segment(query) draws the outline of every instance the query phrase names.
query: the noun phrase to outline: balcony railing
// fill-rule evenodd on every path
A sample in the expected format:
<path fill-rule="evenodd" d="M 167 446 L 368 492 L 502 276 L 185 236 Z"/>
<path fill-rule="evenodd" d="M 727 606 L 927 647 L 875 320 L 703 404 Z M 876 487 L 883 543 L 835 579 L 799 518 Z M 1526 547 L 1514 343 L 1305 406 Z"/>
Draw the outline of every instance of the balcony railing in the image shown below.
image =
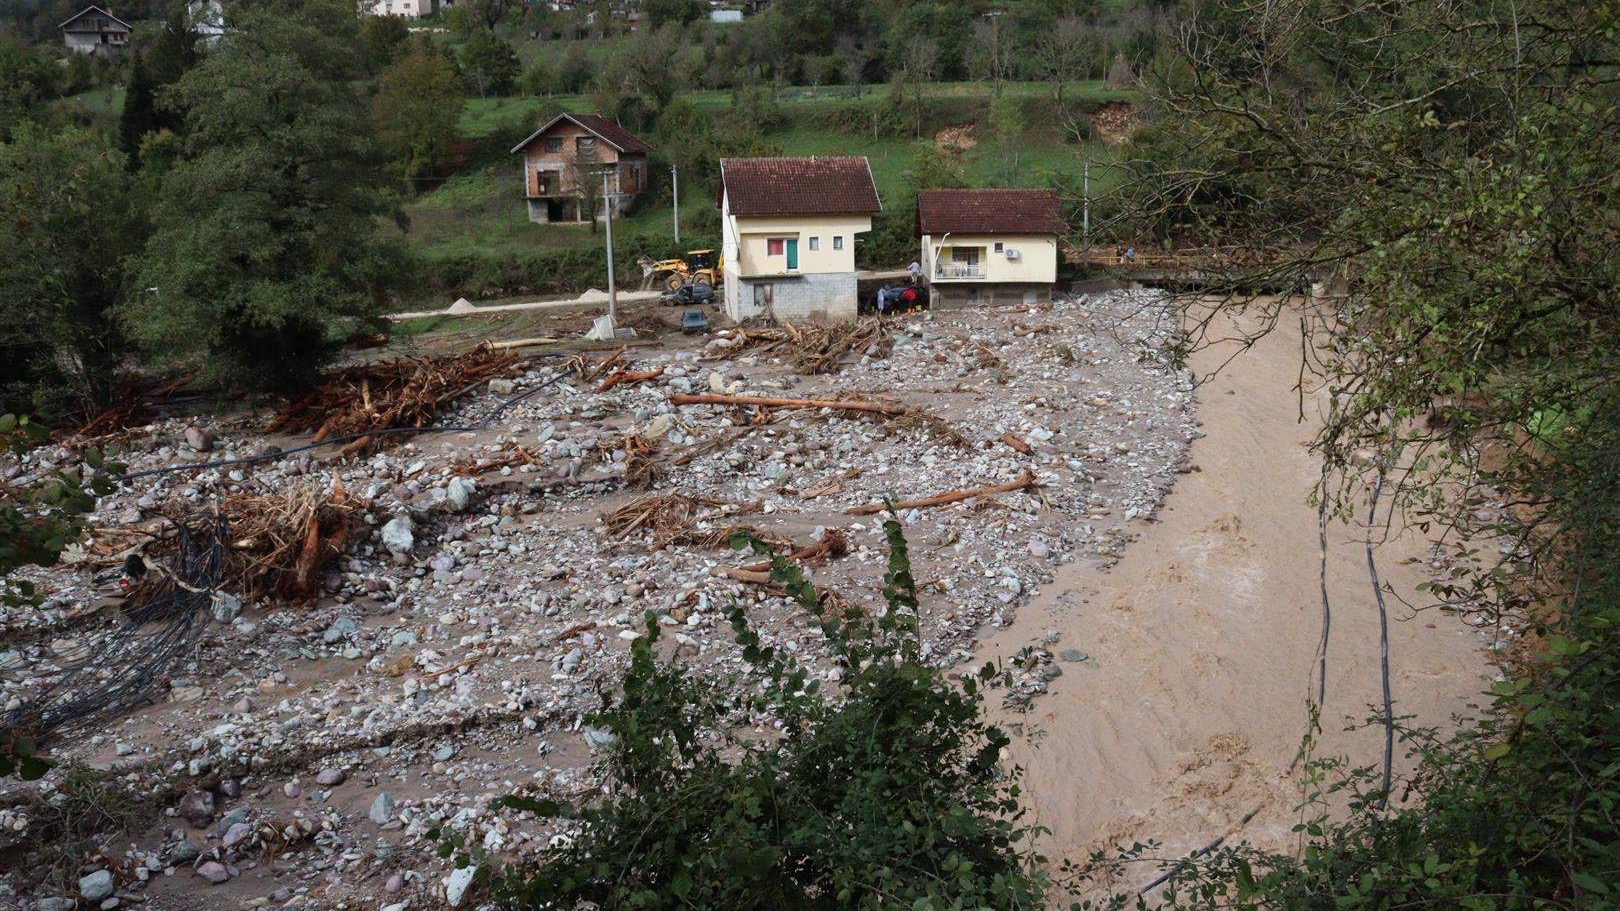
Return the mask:
<path fill-rule="evenodd" d="M 940 263 L 936 266 L 934 278 L 944 280 L 973 279 L 982 279 L 986 276 L 983 266 L 979 264 Z"/>

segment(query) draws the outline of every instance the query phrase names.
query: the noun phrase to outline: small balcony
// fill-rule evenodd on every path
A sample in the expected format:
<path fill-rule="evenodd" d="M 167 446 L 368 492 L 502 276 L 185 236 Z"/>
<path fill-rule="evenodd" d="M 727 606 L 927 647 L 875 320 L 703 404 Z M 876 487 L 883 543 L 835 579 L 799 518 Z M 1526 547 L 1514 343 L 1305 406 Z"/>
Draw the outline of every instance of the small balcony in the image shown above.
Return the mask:
<path fill-rule="evenodd" d="M 953 281 L 982 280 L 986 277 L 984 266 L 979 263 L 942 263 L 937 265 L 934 274 L 934 279 L 941 281 Z"/>

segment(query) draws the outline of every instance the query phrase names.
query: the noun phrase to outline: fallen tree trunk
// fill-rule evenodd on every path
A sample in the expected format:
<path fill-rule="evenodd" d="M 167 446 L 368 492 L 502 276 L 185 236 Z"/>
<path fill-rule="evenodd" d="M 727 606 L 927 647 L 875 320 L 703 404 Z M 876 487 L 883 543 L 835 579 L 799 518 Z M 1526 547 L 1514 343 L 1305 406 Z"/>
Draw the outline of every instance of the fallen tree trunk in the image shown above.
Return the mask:
<path fill-rule="evenodd" d="M 1015 450 L 1024 455 L 1030 455 L 1033 451 L 1031 445 L 1009 431 L 1001 437 L 1002 441 Z"/>
<path fill-rule="evenodd" d="M 903 405 L 853 400 L 823 400 L 716 394 L 678 394 L 671 394 L 670 401 L 675 405 L 715 404 L 719 405 L 754 406 L 765 408 L 822 408 L 900 416 L 909 413 L 910 409 Z"/>
<path fill-rule="evenodd" d="M 629 371 L 621 369 L 617 370 L 607 377 L 597 386 L 595 391 L 599 393 L 607 391 L 620 384 L 637 383 L 658 378 L 663 375 L 665 369 L 661 367 L 656 369 L 644 371 Z"/>
<path fill-rule="evenodd" d="M 897 502 L 891 505 L 895 511 L 944 505 L 985 495 L 1030 489 L 1036 486 L 1035 479 L 1032 473 L 1026 470 L 1015 480 L 1001 484 L 943 493 L 920 499 Z M 870 515 L 879 513 L 890 508 L 890 504 L 882 503 L 873 503 L 852 508 L 847 512 L 852 515 Z"/>

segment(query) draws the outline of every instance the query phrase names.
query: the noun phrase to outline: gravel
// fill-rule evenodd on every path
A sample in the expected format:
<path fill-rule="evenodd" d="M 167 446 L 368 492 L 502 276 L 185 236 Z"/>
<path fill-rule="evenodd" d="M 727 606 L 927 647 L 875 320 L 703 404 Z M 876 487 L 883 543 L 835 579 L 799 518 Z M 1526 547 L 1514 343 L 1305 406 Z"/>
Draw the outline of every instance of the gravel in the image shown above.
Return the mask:
<path fill-rule="evenodd" d="M 493 808 L 494 800 L 515 790 L 573 799 L 597 787 L 589 763 L 610 737 L 583 721 L 621 673 L 647 610 L 659 618 L 667 648 L 699 671 L 728 676 L 745 668 L 722 611 L 742 603 L 766 643 L 796 653 L 827 680 L 837 679 L 817 625 L 778 594 L 716 574 L 746 562 L 728 550 L 659 543 L 643 533 L 615 540 L 598 517 L 634 499 L 609 451 L 631 431 L 659 444 L 665 460 L 656 487 L 735 504 L 699 520 L 699 533 L 742 522 L 805 544 L 836 528 L 849 540 L 849 555 L 808 570 L 816 583 L 874 610 L 886 561 L 880 518 L 850 516 L 853 506 L 1007 482 L 1030 470 L 1041 488 L 901 513 L 921 589 L 925 657 L 945 668 L 971 661 L 978 636 L 1005 623 L 1068 562 L 1110 565 L 1163 500 L 1196 433 L 1190 376 L 1166 361 L 1166 309 L 1156 293 L 1126 292 L 1024 308 L 943 312 L 894 323 L 895 346 L 887 358 L 862 357 L 834 376 L 805 377 L 766 357 L 702 362 L 701 340 L 627 352 L 637 369 L 665 368 L 662 378 L 601 393 L 574 379 L 537 391 L 485 432 L 426 436 L 341 465 L 303 456 L 142 479 L 96 504 L 91 546 L 232 493 L 336 481 L 365 504 L 364 525 L 330 569 L 324 596 L 302 607 L 257 601 L 226 609 L 155 694 L 158 704 L 129 718 L 103 718 L 60 756 L 112 770 L 133 793 L 186 794 L 176 815 L 204 829 L 219 811 L 250 810 L 182 860 L 163 819 L 106 847 L 158 873 L 138 887 L 183 899 L 189 884 L 226 881 L 276 907 L 315 909 L 375 900 L 381 882 L 412 907 L 469 902 L 473 874 L 439 858 L 430 832 L 441 828 L 508 860 L 538 853 L 565 825 Z M 116 618 L 93 579 L 94 559 L 20 572 L 47 595 L 43 609 L 0 608 L 0 705 L 14 704 L 52 682 Z M 746 432 L 727 407 L 670 405 L 670 392 L 690 389 L 791 397 L 889 397 L 938 415 L 962 440 L 915 425 L 800 411 Z M 274 452 L 299 441 L 259 436 L 262 419 L 215 420 L 211 453 L 200 457 L 185 440 L 194 418 L 176 417 L 131 432 L 119 456 L 131 469 Z M 444 421 L 467 424 L 510 395 L 531 390 L 555 368 L 542 362 L 525 376 L 467 398 Z M 1035 698 L 1061 670 L 1044 647 L 1019 671 L 1020 698 Z M 73 456 L 48 447 L 0 464 L 25 479 Z M 463 480 L 455 465 L 490 466 L 516 444 L 536 459 Z M 0 809 L 0 845 L 27 838 L 29 822 Z M 21 896 L 37 884 L 19 868 L 2 879 Z M 30 787 L 0 782 L 0 808 Z M 681 466 L 668 457 L 727 439 Z M 197 860 L 198 879 L 168 873 Z M 1086 661 L 1079 649 L 1063 649 L 1062 661 Z"/>

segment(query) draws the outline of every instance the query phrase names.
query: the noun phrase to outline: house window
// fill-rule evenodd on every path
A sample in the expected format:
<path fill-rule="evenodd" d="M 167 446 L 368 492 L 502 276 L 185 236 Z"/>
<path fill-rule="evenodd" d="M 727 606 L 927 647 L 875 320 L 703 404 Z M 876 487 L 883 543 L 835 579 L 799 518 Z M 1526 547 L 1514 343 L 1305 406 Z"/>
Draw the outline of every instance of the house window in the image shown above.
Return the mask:
<path fill-rule="evenodd" d="M 577 138 L 576 142 L 578 151 L 583 152 L 589 152 L 595 150 L 595 137 L 582 136 Z"/>
<path fill-rule="evenodd" d="M 557 153 L 562 151 L 563 147 L 563 137 L 554 136 L 545 138 L 545 151 L 549 153 Z"/>
<path fill-rule="evenodd" d="M 1003 252 L 1004 248 L 1003 242 L 996 242 L 994 245 L 994 251 L 998 253 Z"/>
<path fill-rule="evenodd" d="M 819 236 L 812 236 L 808 238 L 808 249 L 811 251 L 819 251 Z"/>
<path fill-rule="evenodd" d="M 833 250 L 844 250 L 844 237 L 840 235 L 836 235 L 832 237 L 833 245 Z"/>
<path fill-rule="evenodd" d="M 784 255 L 784 250 L 785 238 L 767 238 L 767 255 L 772 257 Z"/>

